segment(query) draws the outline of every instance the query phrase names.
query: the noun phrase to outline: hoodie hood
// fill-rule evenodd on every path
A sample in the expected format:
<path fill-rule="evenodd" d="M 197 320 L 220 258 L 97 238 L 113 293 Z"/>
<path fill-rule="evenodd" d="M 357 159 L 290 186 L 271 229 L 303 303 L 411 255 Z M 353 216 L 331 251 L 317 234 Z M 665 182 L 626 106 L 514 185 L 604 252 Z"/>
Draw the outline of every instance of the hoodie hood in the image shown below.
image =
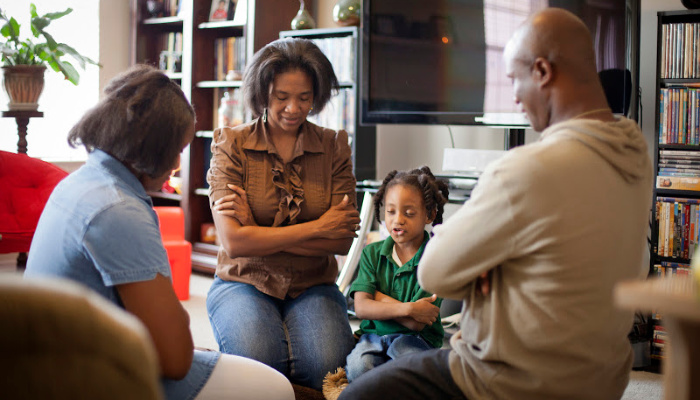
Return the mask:
<path fill-rule="evenodd" d="M 604 159 L 628 182 L 633 183 L 649 175 L 651 168 L 651 162 L 647 153 L 647 144 L 636 122 L 621 116 L 617 121 L 608 122 L 586 119 L 573 119 L 552 125 L 543 131 L 540 137 L 540 141 L 565 138 L 576 140 L 584 144 L 600 155 Z"/>

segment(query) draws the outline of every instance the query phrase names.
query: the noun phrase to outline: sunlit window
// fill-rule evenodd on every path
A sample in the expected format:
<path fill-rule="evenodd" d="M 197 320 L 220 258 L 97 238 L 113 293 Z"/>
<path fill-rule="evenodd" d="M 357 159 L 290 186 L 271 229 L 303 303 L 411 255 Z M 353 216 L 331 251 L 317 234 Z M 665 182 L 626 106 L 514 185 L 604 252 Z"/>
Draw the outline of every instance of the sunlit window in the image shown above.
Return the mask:
<path fill-rule="evenodd" d="M 39 101 L 39 110 L 44 112 L 43 118 L 30 118 L 27 138 L 29 155 L 51 161 L 81 161 L 86 159 L 86 152 L 82 147 L 75 149 L 68 146 L 66 139 L 69 130 L 77 122 L 84 112 L 97 102 L 99 94 L 99 67 L 88 65 L 86 70 L 79 69 L 70 57 L 66 57 L 80 72 L 80 84 L 76 86 L 64 79 L 62 74 L 55 72 L 49 66 L 45 73 L 45 86 Z M 21 36 L 26 37 L 31 34 L 29 23 L 29 4 L 33 2 L 36 6 L 39 14 L 62 11 L 69 7 L 73 9 L 73 13 L 51 22 L 47 30 L 57 41 L 68 44 L 84 55 L 97 61 L 99 56 L 99 2 L 94 0 L 20 0 L 18 1 L 6 1 L 0 6 L 6 15 L 15 17 L 21 25 Z M 0 118 L 0 150 L 17 152 L 17 126 L 13 118 Z M 8 98 L 4 90 L 0 90 L 0 110 L 7 111 Z"/>
<path fill-rule="evenodd" d="M 501 110 L 509 112 L 519 112 L 513 100 L 513 91 L 511 82 L 506 76 L 503 58 L 503 51 L 507 42 L 516 28 L 534 11 L 547 7 L 549 0 L 484 0 L 484 12 L 487 68 L 486 73 L 487 84 L 484 99 L 484 110 Z"/>

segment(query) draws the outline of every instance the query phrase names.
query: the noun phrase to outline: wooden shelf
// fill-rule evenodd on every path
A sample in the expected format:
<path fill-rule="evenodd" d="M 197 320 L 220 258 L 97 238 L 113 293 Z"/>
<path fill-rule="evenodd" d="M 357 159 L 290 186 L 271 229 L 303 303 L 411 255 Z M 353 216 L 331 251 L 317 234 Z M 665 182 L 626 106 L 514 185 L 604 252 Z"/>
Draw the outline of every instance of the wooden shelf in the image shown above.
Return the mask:
<path fill-rule="evenodd" d="M 183 197 L 179 194 L 175 194 L 162 192 L 147 192 L 147 193 L 150 197 L 175 201 L 181 201 Z"/>
<path fill-rule="evenodd" d="M 242 85 L 242 81 L 201 81 L 196 83 L 196 88 L 240 88 Z"/>
<path fill-rule="evenodd" d="M 669 150 L 695 150 L 700 151 L 700 145 L 696 145 L 676 144 L 658 144 L 658 149 Z"/>
<path fill-rule="evenodd" d="M 242 30 L 245 28 L 245 24 L 239 24 L 232 21 L 216 21 L 212 22 L 204 22 L 197 25 L 198 29 L 231 29 Z"/>
<path fill-rule="evenodd" d="M 695 197 L 700 196 L 700 191 L 679 190 L 675 189 L 670 189 L 656 188 L 656 195 L 664 197 Z"/>
<path fill-rule="evenodd" d="M 192 255 L 192 268 L 197 271 L 212 274 L 215 272 L 217 263 L 217 257 L 219 246 L 212 244 L 198 242 L 193 244 Z"/>
<path fill-rule="evenodd" d="M 181 72 L 170 72 L 164 71 L 165 74 L 172 80 L 181 80 L 183 77 L 183 73 Z"/>
<path fill-rule="evenodd" d="M 146 25 L 161 26 L 168 26 L 174 28 L 178 27 L 181 29 L 183 25 L 183 18 L 179 16 L 172 16 L 170 17 L 149 18 L 142 20 L 142 24 Z"/>
<path fill-rule="evenodd" d="M 317 38 L 328 38 L 348 36 L 352 36 L 356 34 L 356 27 L 339 27 L 337 28 L 322 28 L 316 29 L 294 30 L 286 30 L 280 32 L 280 37 L 294 37 Z"/>
<path fill-rule="evenodd" d="M 211 130 L 208 130 L 204 131 L 197 131 L 195 134 L 196 137 L 205 138 L 213 138 L 213 131 Z"/>
<path fill-rule="evenodd" d="M 700 87 L 700 78 L 688 79 L 678 79 L 660 78 L 660 87 L 676 86 L 695 87 Z"/>

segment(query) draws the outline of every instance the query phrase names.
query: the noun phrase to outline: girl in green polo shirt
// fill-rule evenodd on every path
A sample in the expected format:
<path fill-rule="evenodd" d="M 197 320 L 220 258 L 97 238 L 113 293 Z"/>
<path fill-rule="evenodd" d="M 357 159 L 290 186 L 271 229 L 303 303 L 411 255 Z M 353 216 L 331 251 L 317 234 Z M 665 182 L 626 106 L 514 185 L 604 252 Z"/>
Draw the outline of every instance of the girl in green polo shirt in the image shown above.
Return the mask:
<path fill-rule="evenodd" d="M 403 355 L 442 346 L 444 333 L 439 315 L 441 300 L 420 288 L 415 271 L 429 237 L 424 225 L 441 223 L 444 207 L 448 197 L 447 183 L 436 179 L 427 166 L 417 169 L 389 173 L 374 197 L 375 215 L 380 222 L 380 210 L 383 205 L 385 224 L 390 236 L 383 241 L 370 244 L 364 248 L 359 265 L 358 275 L 350 289 L 350 295 L 354 297 L 355 310 L 357 317 L 363 320 L 356 334 L 361 335 L 357 345 L 347 358 L 346 375 L 349 382 L 368 370 Z"/>

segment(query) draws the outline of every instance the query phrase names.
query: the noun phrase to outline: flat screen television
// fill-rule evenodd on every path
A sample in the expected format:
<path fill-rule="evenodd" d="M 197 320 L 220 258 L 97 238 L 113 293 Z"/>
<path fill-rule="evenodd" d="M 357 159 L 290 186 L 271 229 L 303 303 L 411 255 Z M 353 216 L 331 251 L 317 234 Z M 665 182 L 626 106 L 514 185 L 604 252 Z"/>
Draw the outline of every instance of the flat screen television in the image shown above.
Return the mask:
<path fill-rule="evenodd" d="M 442 124 L 526 127 L 529 123 L 514 103 L 511 82 L 506 76 L 502 55 L 504 47 L 514 30 L 531 14 L 546 7 L 564 8 L 579 16 L 589 27 L 596 52 L 599 75 L 614 113 L 637 119 L 639 72 L 639 36 L 640 0 L 363 0 L 362 16 L 360 90 L 362 124 Z"/>

